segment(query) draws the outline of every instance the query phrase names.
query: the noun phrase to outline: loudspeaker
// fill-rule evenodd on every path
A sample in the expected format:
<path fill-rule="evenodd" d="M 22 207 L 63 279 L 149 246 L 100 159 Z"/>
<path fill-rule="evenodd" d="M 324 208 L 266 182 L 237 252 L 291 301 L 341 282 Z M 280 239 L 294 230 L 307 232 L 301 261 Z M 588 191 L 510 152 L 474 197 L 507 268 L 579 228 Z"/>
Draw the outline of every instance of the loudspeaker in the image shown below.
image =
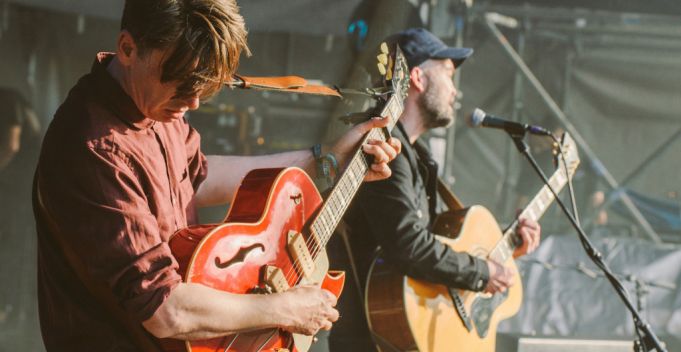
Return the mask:
<path fill-rule="evenodd" d="M 633 352 L 633 341 L 629 340 L 587 339 L 568 338 L 560 337 L 553 338 L 549 337 L 539 337 L 516 335 L 498 334 L 497 339 L 496 352 L 573 352 L 577 351 L 582 352 Z"/>

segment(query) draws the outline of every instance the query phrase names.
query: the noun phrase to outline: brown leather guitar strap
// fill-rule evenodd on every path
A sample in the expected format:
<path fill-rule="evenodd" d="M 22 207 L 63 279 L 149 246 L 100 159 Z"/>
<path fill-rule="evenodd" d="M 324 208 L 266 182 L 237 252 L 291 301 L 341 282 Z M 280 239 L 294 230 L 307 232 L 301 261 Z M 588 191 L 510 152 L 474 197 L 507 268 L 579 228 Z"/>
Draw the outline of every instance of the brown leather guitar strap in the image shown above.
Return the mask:
<path fill-rule="evenodd" d="M 322 85 L 311 85 L 303 78 L 298 76 L 256 77 L 234 75 L 232 81 L 227 83 L 227 86 L 245 89 L 265 90 L 304 94 L 323 95 L 329 96 L 342 97 L 338 90 Z"/>
<path fill-rule="evenodd" d="M 463 203 L 456 196 L 447 186 L 444 182 L 441 177 L 438 177 L 437 185 L 438 193 L 449 210 L 460 210 L 464 208 Z"/>
<path fill-rule="evenodd" d="M 43 201 L 39 171 L 36 171 L 36 196 L 39 208 L 43 215 L 51 234 L 52 243 L 56 244 L 61 250 L 64 256 L 75 273 L 88 290 L 125 329 L 134 342 L 138 349 L 145 352 L 160 352 L 161 348 L 158 345 L 140 324 L 133 323 L 135 320 L 126 312 L 121 307 L 111 291 L 104 284 L 95 282 L 86 271 L 85 266 L 80 258 L 76 254 L 60 233 L 57 224 L 50 214 Z"/>

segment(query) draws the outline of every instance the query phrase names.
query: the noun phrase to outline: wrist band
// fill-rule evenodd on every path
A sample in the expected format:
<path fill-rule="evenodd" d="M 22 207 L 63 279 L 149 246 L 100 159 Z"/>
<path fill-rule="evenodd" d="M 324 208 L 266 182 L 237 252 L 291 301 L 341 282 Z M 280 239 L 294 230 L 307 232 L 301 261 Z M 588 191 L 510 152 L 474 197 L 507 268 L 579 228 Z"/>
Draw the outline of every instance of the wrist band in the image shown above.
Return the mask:
<path fill-rule="evenodd" d="M 321 144 L 315 144 L 311 149 L 316 165 L 317 179 L 318 189 L 326 188 L 332 186 L 335 182 L 334 178 L 338 175 L 338 163 L 334 154 L 330 152 L 322 156 L 322 148 Z M 333 176 L 331 175 L 333 170 Z"/>
<path fill-rule="evenodd" d="M 338 164 L 337 160 L 335 156 L 332 152 L 328 153 L 322 157 L 323 159 L 323 163 L 328 164 L 333 171 L 334 178 L 338 176 Z"/>
<path fill-rule="evenodd" d="M 318 144 L 313 145 L 311 149 L 313 154 L 314 159 L 317 160 L 321 158 L 321 152 L 322 148 L 321 144 L 317 143 Z"/>

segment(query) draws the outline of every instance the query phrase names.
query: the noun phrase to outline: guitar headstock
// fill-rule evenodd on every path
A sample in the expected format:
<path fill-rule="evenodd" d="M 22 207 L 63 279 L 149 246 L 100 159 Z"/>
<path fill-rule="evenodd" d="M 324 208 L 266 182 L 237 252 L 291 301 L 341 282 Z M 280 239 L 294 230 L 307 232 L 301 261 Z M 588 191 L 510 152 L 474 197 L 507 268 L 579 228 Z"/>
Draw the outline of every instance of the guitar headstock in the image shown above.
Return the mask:
<path fill-rule="evenodd" d="M 575 171 L 580 163 L 580 159 L 578 153 L 576 144 L 572 137 L 566 131 L 561 138 L 561 148 L 563 153 L 563 157 L 560 157 L 559 152 L 554 147 L 554 154 L 557 159 L 557 163 L 562 169 L 564 161 L 567 168 L 570 176 L 572 176 Z"/>
<path fill-rule="evenodd" d="M 377 67 L 382 79 L 384 85 L 391 91 L 392 95 L 396 95 L 398 99 L 402 100 L 406 97 L 409 86 L 409 71 L 407 63 L 401 50 L 397 44 L 388 45 L 387 43 L 383 42 L 380 46 L 380 52 L 377 56 Z"/>

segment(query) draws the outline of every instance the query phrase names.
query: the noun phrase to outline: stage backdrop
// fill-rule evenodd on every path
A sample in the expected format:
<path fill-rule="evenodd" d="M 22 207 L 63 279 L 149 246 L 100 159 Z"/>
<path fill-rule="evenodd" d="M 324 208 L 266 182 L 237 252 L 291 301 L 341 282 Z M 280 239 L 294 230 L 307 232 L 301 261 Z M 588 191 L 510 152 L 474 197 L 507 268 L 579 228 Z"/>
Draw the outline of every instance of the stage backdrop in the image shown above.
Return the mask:
<path fill-rule="evenodd" d="M 270 0 L 242 0 L 237 2 L 250 30 L 262 31 L 278 31 L 311 34 L 343 34 L 346 27 L 347 20 L 355 7 L 362 0 L 298 0 L 292 1 Z M 85 0 L 9 0 L 9 2 L 40 8 L 115 20 L 119 20 L 122 12 L 124 1 L 120 0 L 97 1 Z M 310 13 L 310 16 L 303 16 Z"/>
<path fill-rule="evenodd" d="M 552 30 L 533 27 L 525 37 L 525 61 L 613 176 L 619 183 L 641 168 L 626 186 L 641 194 L 674 202 L 681 202 L 681 139 L 677 134 L 681 126 L 681 36 L 654 36 L 637 34 L 637 26 L 623 24 L 610 26 L 607 34 L 597 30 L 581 32 Z M 540 181 L 521 157 L 505 133 L 497 130 L 475 130 L 466 126 L 463 116 L 479 106 L 489 113 L 527 123 L 533 123 L 555 128 L 562 126 L 527 82 L 523 79 L 517 101 L 514 99 L 514 80 L 517 70 L 498 43 L 483 26 L 473 23 L 469 29 L 466 44 L 476 50 L 461 68 L 462 80 L 461 85 L 463 107 L 457 119 L 454 162 L 449 165 L 456 179 L 454 187 L 465 203 L 481 203 L 495 210 L 502 221 L 509 221 L 515 214 L 520 193 L 530 197 L 540 188 Z M 575 177 L 581 209 L 585 218 L 593 215 L 590 199 L 595 192 L 609 190 L 596 168 L 582 152 L 582 163 Z M 619 219 L 609 211 L 609 223 L 622 225 L 627 233 L 639 231 L 625 219 Z M 503 31 L 516 46 L 520 30 Z M 530 143 L 541 158 L 540 146 L 547 144 L 534 138 Z M 678 242 L 681 234 L 662 234 Z M 546 172 L 554 172 L 548 162 Z M 514 116 L 514 106 L 519 107 L 518 114 Z M 664 150 L 654 153 L 664 145 Z"/>

